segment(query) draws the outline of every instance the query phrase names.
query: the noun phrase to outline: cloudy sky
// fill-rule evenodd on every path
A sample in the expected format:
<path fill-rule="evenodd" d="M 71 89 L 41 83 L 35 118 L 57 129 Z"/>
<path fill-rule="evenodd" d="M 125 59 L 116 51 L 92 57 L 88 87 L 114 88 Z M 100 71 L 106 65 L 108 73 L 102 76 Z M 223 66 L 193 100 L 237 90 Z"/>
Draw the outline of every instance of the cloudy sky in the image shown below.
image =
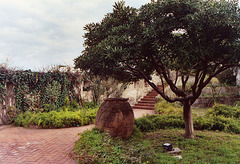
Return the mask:
<path fill-rule="evenodd" d="M 0 64 L 5 63 L 7 59 L 10 67 L 14 67 L 20 69 L 26 69 L 39 70 L 44 67 L 62 64 L 65 65 L 73 65 L 73 59 L 79 56 L 83 50 L 83 33 L 84 35 L 83 27 L 87 24 L 93 22 L 98 22 L 103 18 L 105 14 L 112 11 L 112 6 L 116 0 L 0 0 Z M 146 3 L 150 2 L 150 0 L 125 0 L 126 4 L 137 8 Z"/>

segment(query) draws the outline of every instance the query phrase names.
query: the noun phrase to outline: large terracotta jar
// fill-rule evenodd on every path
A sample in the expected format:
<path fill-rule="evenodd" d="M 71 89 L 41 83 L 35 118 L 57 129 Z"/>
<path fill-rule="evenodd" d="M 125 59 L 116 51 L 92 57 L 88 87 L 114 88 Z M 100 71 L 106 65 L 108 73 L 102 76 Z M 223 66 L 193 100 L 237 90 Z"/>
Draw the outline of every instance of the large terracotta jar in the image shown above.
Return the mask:
<path fill-rule="evenodd" d="M 134 127 L 134 114 L 132 109 L 130 105 L 127 100 L 129 99 L 119 98 L 107 98 L 109 99 L 105 99 L 103 103 L 100 107 L 97 113 L 95 125 L 99 130 L 103 130 L 104 132 L 108 132 L 111 136 L 116 137 L 120 137 L 124 139 L 126 139 L 130 137 L 133 131 Z"/>

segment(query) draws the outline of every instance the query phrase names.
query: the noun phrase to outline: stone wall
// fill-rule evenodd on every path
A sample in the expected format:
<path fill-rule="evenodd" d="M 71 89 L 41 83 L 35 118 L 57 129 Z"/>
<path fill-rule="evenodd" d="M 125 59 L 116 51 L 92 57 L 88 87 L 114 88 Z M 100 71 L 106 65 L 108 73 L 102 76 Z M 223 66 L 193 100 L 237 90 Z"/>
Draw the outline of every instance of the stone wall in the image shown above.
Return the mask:
<path fill-rule="evenodd" d="M 193 108 L 197 108 L 197 107 L 201 108 L 205 108 L 212 107 L 214 105 L 214 101 L 212 97 L 202 97 L 198 98 L 192 106 Z M 240 101 L 240 96 L 225 96 L 223 97 L 219 97 L 218 101 L 217 101 L 219 104 L 234 105 L 235 102 Z"/>
<path fill-rule="evenodd" d="M 148 85 L 148 84 L 145 80 L 141 80 L 137 82 L 135 82 L 133 83 L 128 85 L 126 89 L 123 93 L 122 96 L 124 98 L 129 98 L 129 103 L 130 105 L 134 105 L 142 98 L 151 91 L 152 91 L 152 87 Z M 152 77 L 152 81 L 155 85 L 159 85 L 161 84 L 161 80 L 160 79 L 157 75 L 153 75 Z"/>
<path fill-rule="evenodd" d="M 139 101 L 142 98 L 148 93 L 152 90 L 152 89 L 145 80 L 140 80 L 136 82 L 133 82 L 127 85 L 126 89 L 122 92 L 122 98 L 128 98 L 129 100 L 129 104 L 132 105 L 136 104 L 138 100 Z M 92 92 L 91 90 L 87 91 L 84 91 L 83 88 L 84 84 L 82 82 L 81 88 L 82 86 L 81 93 L 81 97 L 86 101 L 92 101 Z M 161 84 L 161 80 L 160 79 L 157 75 L 153 75 L 152 78 L 152 82 L 156 84 L 156 85 L 160 85 Z M 101 98 L 101 99 L 103 103 L 103 99 L 108 98 L 115 98 L 115 97 L 114 93 L 108 97 L 106 95 L 102 95 Z"/>
<path fill-rule="evenodd" d="M 240 97 L 239 92 L 240 94 L 240 88 L 236 86 L 228 86 L 226 87 L 219 87 L 215 89 L 217 93 L 216 94 L 217 102 L 221 104 L 233 105 L 236 101 L 240 101 Z M 193 105 L 192 107 L 198 107 L 203 108 L 212 107 L 214 104 L 213 96 L 212 92 L 212 88 L 210 87 L 205 87 L 203 90 L 201 95 L 196 101 Z"/>
<path fill-rule="evenodd" d="M 237 68 L 236 77 L 236 83 L 239 87 L 240 85 L 240 67 L 238 70 Z"/>
<path fill-rule="evenodd" d="M 237 86 L 227 86 L 223 87 L 217 87 L 215 90 L 217 95 L 223 96 L 238 95 L 239 95 L 240 91 L 240 88 Z M 214 88 L 209 87 L 205 87 L 202 92 L 201 95 L 204 96 L 208 95 L 208 97 L 212 95 L 213 89 Z"/>

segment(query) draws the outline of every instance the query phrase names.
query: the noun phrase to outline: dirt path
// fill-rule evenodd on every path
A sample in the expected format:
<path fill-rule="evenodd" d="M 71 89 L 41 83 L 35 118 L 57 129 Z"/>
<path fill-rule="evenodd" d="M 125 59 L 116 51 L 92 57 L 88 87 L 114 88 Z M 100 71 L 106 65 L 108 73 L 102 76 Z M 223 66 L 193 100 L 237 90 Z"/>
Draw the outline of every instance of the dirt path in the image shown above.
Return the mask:
<path fill-rule="evenodd" d="M 68 128 L 58 129 L 29 129 L 21 127 L 17 127 L 5 126 L 0 127 L 0 164 L 15 164 L 19 163 L 28 164 L 76 164 L 76 161 L 70 159 L 67 155 L 72 149 L 75 141 L 79 138 L 78 134 L 91 129 L 95 126 L 93 125 L 88 125 L 88 126 Z M 154 114 L 154 110 L 134 110 L 135 119 L 144 116 L 142 115 L 150 114 Z"/>

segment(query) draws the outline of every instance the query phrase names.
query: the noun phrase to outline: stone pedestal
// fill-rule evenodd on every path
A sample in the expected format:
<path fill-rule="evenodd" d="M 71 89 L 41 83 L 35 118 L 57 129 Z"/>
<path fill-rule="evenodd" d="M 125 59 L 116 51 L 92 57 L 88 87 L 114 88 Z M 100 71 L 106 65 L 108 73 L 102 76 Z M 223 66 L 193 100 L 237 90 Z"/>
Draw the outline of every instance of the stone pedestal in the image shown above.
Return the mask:
<path fill-rule="evenodd" d="M 124 139 L 126 139 L 130 137 L 133 131 L 134 127 L 134 114 L 132 109 L 130 105 L 127 101 L 129 99 L 119 98 L 107 98 L 109 99 L 105 99 L 103 103 L 100 107 L 97 113 L 95 125 L 99 130 L 110 133 L 111 136 L 116 137 L 120 137 Z"/>

